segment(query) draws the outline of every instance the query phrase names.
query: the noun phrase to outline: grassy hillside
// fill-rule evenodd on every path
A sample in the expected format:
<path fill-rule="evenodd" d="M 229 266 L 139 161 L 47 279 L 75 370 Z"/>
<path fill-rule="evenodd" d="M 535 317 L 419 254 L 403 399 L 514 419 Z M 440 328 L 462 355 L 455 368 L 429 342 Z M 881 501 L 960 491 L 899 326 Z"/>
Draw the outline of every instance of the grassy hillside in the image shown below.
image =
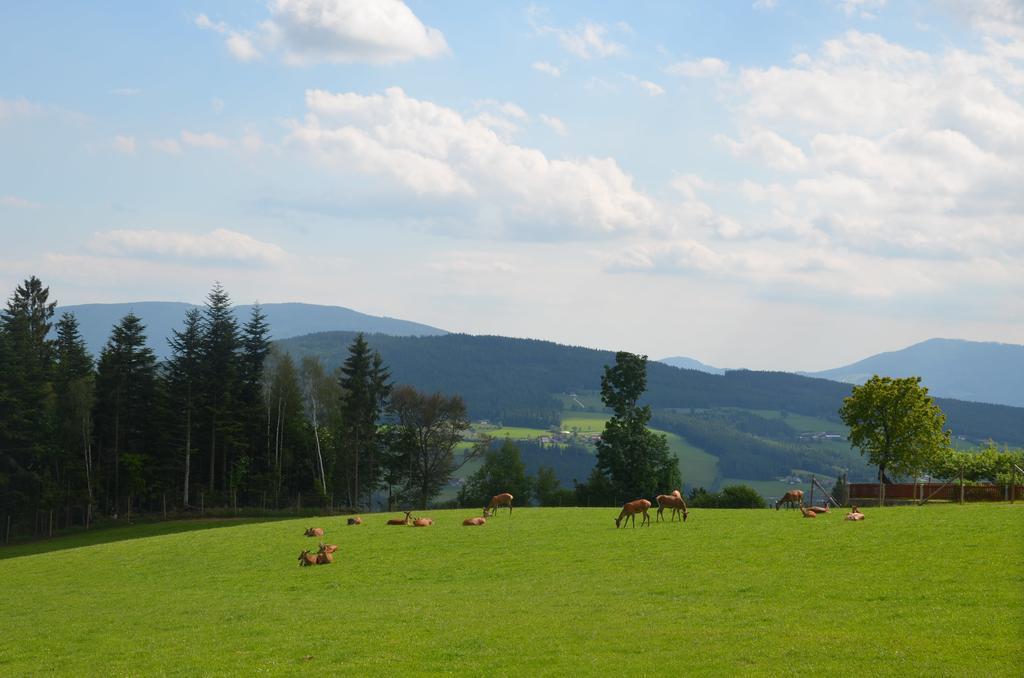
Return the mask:
<path fill-rule="evenodd" d="M 361 528 L 342 527 L 340 517 L 283 521 L 162 534 L 150 527 L 136 539 L 96 543 L 98 535 L 0 550 L 0 581 L 4 581 L 4 603 L 0 608 L 0 674 L 150 675 L 347 674 L 651 675 L 672 669 L 688 675 L 775 675 L 783 666 L 818 674 L 885 675 L 1019 675 L 1024 643 L 1020 582 L 1024 577 L 1024 505 L 972 505 L 870 509 L 864 523 L 843 522 L 838 514 L 805 521 L 796 512 L 692 510 L 689 522 L 615 530 L 616 509 L 517 509 L 477 529 L 459 526 L 465 512 L 434 512 L 434 528 L 384 527 L 384 515 L 371 515 Z M 334 565 L 299 569 L 295 556 L 312 542 L 300 535 L 312 523 L 326 528 L 328 541 L 341 545 Z"/>

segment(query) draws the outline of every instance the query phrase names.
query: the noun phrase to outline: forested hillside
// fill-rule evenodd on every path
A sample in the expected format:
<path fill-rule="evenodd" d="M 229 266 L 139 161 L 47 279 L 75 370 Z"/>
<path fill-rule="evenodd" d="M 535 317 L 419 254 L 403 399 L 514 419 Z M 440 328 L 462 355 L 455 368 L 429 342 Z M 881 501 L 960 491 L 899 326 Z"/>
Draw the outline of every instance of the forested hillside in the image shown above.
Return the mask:
<path fill-rule="evenodd" d="M 462 394 L 472 416 L 517 425 L 549 426 L 558 423 L 563 405 L 555 394 L 599 390 L 602 368 L 614 361 L 614 352 L 562 345 L 545 341 L 491 336 L 451 335 L 426 337 L 367 336 L 368 341 L 390 367 L 395 382 L 412 384 L 420 389 Z M 645 401 L 656 409 L 701 409 L 725 407 L 783 411 L 839 421 L 837 411 L 850 390 L 850 385 L 787 373 L 738 370 L 716 375 L 649 362 Z M 977 440 L 989 439 L 1013 445 L 1024 444 L 1024 409 L 944 399 L 937 399 L 954 434 Z M 297 357 L 319 355 L 329 370 L 338 366 L 355 334 L 347 332 L 326 332 L 279 341 L 278 346 Z"/>

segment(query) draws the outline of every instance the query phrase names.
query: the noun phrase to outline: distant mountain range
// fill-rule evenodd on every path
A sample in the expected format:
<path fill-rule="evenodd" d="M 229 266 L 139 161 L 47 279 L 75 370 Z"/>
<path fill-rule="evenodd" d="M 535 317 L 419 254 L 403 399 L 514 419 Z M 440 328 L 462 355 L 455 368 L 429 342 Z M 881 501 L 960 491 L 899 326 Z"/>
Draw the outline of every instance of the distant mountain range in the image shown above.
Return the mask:
<path fill-rule="evenodd" d="M 817 372 L 800 373 L 809 376 L 849 383 L 860 384 L 875 375 L 894 377 L 920 376 L 932 395 L 962 400 L 1024 407 L 1024 345 L 1020 345 L 935 338 L 916 344 L 901 350 L 877 354 L 846 366 Z"/>
<path fill-rule="evenodd" d="M 405 320 L 367 315 L 348 308 L 300 303 L 270 303 L 260 305 L 267 317 L 273 339 L 283 339 L 317 332 L 341 330 L 402 336 L 429 336 L 446 334 L 445 330 Z M 66 311 L 76 315 L 84 340 L 95 357 L 110 337 L 112 327 L 131 311 L 145 323 L 148 344 L 160 358 L 169 355 L 168 339 L 173 329 L 180 329 L 186 312 L 198 305 L 181 302 L 134 302 L 126 303 L 69 305 L 57 308 L 56 317 Z M 251 314 L 252 305 L 239 305 L 233 309 L 240 323 L 246 322 Z"/>
<path fill-rule="evenodd" d="M 662 358 L 658 362 L 682 369 L 686 369 L 695 370 L 707 373 L 721 375 L 728 371 L 724 368 L 714 367 L 703 363 L 693 358 L 680 356 Z"/>

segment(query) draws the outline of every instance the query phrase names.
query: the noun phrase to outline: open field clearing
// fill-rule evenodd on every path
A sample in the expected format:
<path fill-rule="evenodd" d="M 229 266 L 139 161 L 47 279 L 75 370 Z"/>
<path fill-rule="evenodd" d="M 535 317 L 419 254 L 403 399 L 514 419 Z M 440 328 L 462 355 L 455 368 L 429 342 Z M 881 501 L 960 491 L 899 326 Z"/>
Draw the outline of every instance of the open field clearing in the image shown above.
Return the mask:
<path fill-rule="evenodd" d="M 343 517 L 265 522 L 160 534 L 172 525 L 139 527 L 140 538 L 81 546 L 101 533 L 50 542 L 10 547 L 0 562 L 4 602 L 0 609 L 0 674 L 64 673 L 102 675 L 140 674 L 217 675 L 311 671 L 355 675 L 429 674 L 584 675 L 677 673 L 685 675 L 776 675 L 791 671 L 852 675 L 1019 675 L 1024 651 L 1024 504 L 868 509 L 864 523 L 846 523 L 838 513 L 807 521 L 794 511 L 692 510 L 689 522 L 615 531 L 615 509 L 519 509 L 492 519 L 481 529 L 459 525 L 473 511 L 430 511 L 437 525 L 424 529 L 385 526 L 386 515 L 367 515 L 365 526 L 343 527 Z M 317 541 L 300 536 L 310 524 L 327 528 L 326 541 L 341 545 L 333 565 L 299 569 L 296 554 Z M 124 530 L 104 533 L 124 540 Z"/>

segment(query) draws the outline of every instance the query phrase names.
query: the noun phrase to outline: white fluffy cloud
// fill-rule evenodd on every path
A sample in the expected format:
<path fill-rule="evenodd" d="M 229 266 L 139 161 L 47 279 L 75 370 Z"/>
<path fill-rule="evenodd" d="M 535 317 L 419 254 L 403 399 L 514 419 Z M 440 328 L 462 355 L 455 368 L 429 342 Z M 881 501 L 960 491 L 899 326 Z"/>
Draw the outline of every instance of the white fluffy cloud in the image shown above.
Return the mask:
<path fill-rule="evenodd" d="M 806 164 L 806 157 L 801 149 L 774 132 L 764 129 L 755 131 L 742 141 L 736 141 L 725 135 L 716 135 L 715 140 L 724 145 L 734 156 L 743 157 L 751 157 L 770 167 L 785 170 L 797 170 L 803 168 Z"/>
<path fill-rule="evenodd" d="M 112 148 L 117 152 L 128 155 L 135 155 L 137 145 L 134 137 L 125 135 L 117 135 L 112 142 Z"/>
<path fill-rule="evenodd" d="M 315 63 L 360 63 L 387 64 L 408 61 L 419 58 L 435 58 L 449 53 L 447 42 L 439 30 L 425 26 L 402 0 L 273 0 L 269 6 L 271 17 L 252 29 L 236 30 L 221 22 L 214 22 L 201 13 L 195 22 L 198 27 L 226 35 L 225 43 L 233 56 L 241 61 L 255 60 L 269 52 L 282 51 L 286 62 L 297 65 Z"/>
<path fill-rule="evenodd" d="M 536 35 L 554 35 L 564 50 L 581 59 L 585 60 L 627 54 L 625 46 L 609 38 L 609 29 L 603 24 L 585 20 L 573 28 L 563 28 L 547 25 L 543 21 L 544 10 L 532 5 L 527 10 L 527 18 Z M 627 22 L 618 22 L 614 28 L 621 33 L 630 35 L 634 32 Z"/>
<path fill-rule="evenodd" d="M 566 136 L 568 133 L 568 129 L 566 124 L 562 120 L 557 117 L 541 113 L 539 117 L 543 123 L 553 131 L 560 136 Z"/>
<path fill-rule="evenodd" d="M 190 261 L 199 263 L 211 261 L 258 264 L 266 265 L 278 263 L 286 257 L 285 251 L 275 244 L 263 242 L 243 233 L 226 229 L 217 229 L 207 233 L 197 233 L 152 230 L 114 230 L 95 234 L 89 244 L 91 251 L 104 256 L 139 258 L 153 258 Z"/>
<path fill-rule="evenodd" d="M 662 222 L 656 202 L 633 186 L 633 180 L 610 158 L 551 159 L 539 150 L 516 145 L 499 134 L 486 119 L 466 117 L 452 109 L 410 97 L 400 88 L 390 88 L 379 96 L 309 90 L 306 95 L 308 114 L 303 121 L 293 121 L 290 141 L 302 145 L 328 165 L 347 170 L 385 177 L 413 194 L 427 198 L 448 200 L 464 209 L 477 211 L 472 228 L 476 234 L 533 239 L 589 238 L 651 229 Z"/>

